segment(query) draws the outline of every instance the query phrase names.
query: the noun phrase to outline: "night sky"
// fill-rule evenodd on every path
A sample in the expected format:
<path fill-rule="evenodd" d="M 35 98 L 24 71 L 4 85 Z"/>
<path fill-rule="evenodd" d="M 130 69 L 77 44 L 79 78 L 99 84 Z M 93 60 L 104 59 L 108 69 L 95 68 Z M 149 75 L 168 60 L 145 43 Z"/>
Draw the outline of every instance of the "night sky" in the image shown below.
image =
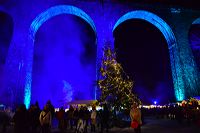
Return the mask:
<path fill-rule="evenodd" d="M 128 20 L 121 24 L 114 32 L 115 42 L 115 46 L 117 55 L 117 59 L 119 63 L 121 63 L 124 70 L 135 82 L 133 90 L 141 99 L 145 103 L 151 103 L 156 100 L 160 103 L 166 103 L 174 99 L 174 94 L 172 76 L 171 72 L 170 61 L 168 52 L 167 43 L 164 37 L 160 31 L 154 26 L 148 22 L 141 20 Z"/>

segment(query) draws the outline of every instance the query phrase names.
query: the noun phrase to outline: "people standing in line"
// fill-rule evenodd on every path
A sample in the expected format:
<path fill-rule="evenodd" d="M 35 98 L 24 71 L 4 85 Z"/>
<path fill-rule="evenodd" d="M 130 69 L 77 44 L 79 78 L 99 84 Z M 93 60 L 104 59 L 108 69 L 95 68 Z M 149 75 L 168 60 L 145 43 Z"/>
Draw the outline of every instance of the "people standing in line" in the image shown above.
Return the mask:
<path fill-rule="evenodd" d="M 92 107 L 91 118 L 91 132 L 95 132 L 96 120 L 97 113 L 96 108 L 95 106 Z"/>
<path fill-rule="evenodd" d="M 42 133 L 50 133 L 51 132 L 51 128 L 52 118 L 51 111 L 49 110 L 47 105 L 45 105 L 44 109 L 40 114 L 39 118 L 42 130 Z"/>
<path fill-rule="evenodd" d="M 134 129 L 135 133 L 141 133 L 141 123 L 142 125 L 141 116 L 141 112 L 139 108 L 137 103 L 133 103 L 132 107 L 131 105 L 130 113 L 131 123 L 133 122 L 137 122 L 138 126 L 135 128 Z"/>

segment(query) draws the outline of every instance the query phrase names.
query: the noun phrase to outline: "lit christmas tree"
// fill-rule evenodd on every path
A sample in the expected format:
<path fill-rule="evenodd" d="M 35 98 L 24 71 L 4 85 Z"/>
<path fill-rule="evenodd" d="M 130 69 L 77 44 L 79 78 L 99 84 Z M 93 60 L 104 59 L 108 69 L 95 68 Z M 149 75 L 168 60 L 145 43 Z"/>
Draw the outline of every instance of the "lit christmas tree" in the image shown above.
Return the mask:
<path fill-rule="evenodd" d="M 107 102 L 112 106 L 118 109 L 129 109 L 132 103 L 135 102 L 139 103 L 140 102 L 138 98 L 132 93 L 133 83 L 133 82 L 123 70 L 121 64 L 116 61 L 115 51 L 114 53 L 110 48 L 111 47 L 106 47 L 104 50 L 104 54 L 102 60 L 100 71 L 101 75 L 101 79 L 99 80 L 98 81 L 98 87 L 100 88 L 101 92 L 99 102 Z"/>

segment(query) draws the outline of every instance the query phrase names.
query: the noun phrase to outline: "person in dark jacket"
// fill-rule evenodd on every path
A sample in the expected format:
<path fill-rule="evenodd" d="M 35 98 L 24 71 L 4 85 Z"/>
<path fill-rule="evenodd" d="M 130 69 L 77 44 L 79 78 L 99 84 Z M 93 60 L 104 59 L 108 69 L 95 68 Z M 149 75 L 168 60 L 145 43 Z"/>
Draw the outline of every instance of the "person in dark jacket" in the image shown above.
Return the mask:
<path fill-rule="evenodd" d="M 28 117 L 28 113 L 26 109 L 24 104 L 23 104 L 19 107 L 18 107 L 13 117 L 14 125 L 14 132 L 17 133 L 26 133 L 28 132 L 29 124 Z"/>
<path fill-rule="evenodd" d="M 99 132 L 103 133 L 103 132 L 105 128 L 107 133 L 108 132 L 109 126 L 108 121 L 109 123 L 110 112 L 108 108 L 107 104 L 105 104 L 103 105 L 103 109 L 100 113 L 101 125 L 101 131 Z"/>
<path fill-rule="evenodd" d="M 57 113 L 57 117 L 56 115 L 57 118 L 59 123 L 58 124 L 58 128 L 59 128 L 61 133 L 64 132 L 64 131 L 65 126 L 64 121 L 65 112 L 62 106 L 58 112 Z"/>

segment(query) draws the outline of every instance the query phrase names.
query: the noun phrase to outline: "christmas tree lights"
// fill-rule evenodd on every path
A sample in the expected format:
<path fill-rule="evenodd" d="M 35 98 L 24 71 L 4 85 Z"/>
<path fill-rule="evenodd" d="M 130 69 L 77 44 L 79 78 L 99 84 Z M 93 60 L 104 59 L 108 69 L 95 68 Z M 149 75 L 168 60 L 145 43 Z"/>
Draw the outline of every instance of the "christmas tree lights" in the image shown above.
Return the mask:
<path fill-rule="evenodd" d="M 104 50 L 104 54 L 102 60 L 100 71 L 101 75 L 101 79 L 99 80 L 98 81 L 98 87 L 100 88 L 101 92 L 100 98 L 99 101 L 102 102 L 108 102 L 110 105 L 119 109 L 121 108 L 126 109 L 130 108 L 130 107 L 133 101 L 138 103 L 140 102 L 138 98 L 132 93 L 133 83 L 133 82 L 123 70 L 123 69 L 120 63 L 119 64 L 116 60 L 115 52 L 114 52 L 109 48 L 111 47 L 105 47 Z"/>

